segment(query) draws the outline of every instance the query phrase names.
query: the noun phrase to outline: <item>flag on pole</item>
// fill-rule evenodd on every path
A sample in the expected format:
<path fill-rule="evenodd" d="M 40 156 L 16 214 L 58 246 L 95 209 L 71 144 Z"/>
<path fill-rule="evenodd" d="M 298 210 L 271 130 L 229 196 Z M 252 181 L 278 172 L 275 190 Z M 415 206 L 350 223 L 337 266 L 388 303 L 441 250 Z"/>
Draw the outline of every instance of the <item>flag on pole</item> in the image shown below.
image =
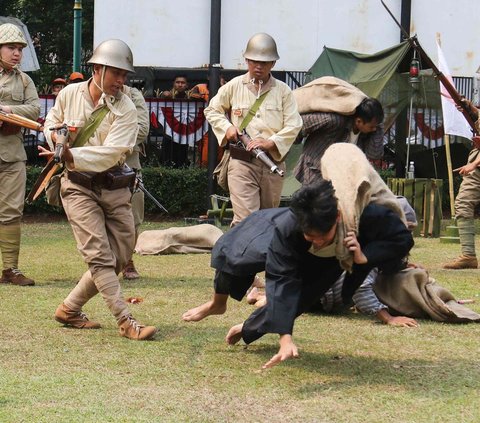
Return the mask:
<path fill-rule="evenodd" d="M 440 84 L 444 131 L 445 134 L 461 136 L 471 140 L 472 136 L 472 132 L 470 126 L 465 118 L 460 111 L 457 110 L 455 103 L 441 82 Z M 437 38 L 438 68 L 451 83 L 455 87 L 452 77 L 439 43 Z"/>

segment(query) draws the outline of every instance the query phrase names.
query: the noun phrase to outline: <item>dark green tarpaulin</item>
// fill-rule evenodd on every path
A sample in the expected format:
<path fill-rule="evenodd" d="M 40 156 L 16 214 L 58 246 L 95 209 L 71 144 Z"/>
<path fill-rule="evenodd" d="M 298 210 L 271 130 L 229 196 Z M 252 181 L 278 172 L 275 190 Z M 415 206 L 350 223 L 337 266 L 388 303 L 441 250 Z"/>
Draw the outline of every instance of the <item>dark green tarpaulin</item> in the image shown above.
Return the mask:
<path fill-rule="evenodd" d="M 410 106 L 410 102 L 413 98 L 413 108 L 420 108 L 441 109 L 438 81 L 432 75 L 431 71 L 422 71 L 418 83 L 414 84 L 410 83 L 408 72 L 409 63 L 413 54 L 413 49 L 407 40 L 396 45 L 373 54 L 365 54 L 326 47 L 315 63 L 309 70 L 306 77 L 306 83 L 323 76 L 334 76 L 344 80 L 356 86 L 371 97 L 378 98 L 384 107 L 385 113 L 384 125 L 386 129 L 390 128 L 401 111 Z"/>
<path fill-rule="evenodd" d="M 363 54 L 355 52 L 324 47 L 324 50 L 315 63 L 309 70 L 306 78 L 308 82 L 323 76 L 335 76 L 349 82 L 357 87 L 371 97 L 377 98 L 391 77 L 397 72 L 400 64 L 405 56 L 411 48 L 409 43 L 406 41 L 392 47 L 373 54 Z"/>

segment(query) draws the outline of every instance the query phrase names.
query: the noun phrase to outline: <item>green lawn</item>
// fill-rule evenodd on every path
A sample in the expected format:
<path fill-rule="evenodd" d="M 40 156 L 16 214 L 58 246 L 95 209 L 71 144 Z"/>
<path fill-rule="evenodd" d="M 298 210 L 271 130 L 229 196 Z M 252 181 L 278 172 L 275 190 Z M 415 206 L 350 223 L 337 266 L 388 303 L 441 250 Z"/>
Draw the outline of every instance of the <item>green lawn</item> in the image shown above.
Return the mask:
<path fill-rule="evenodd" d="M 227 346 L 223 339 L 230 326 L 243 321 L 253 309 L 248 304 L 231 301 L 226 315 L 210 317 L 199 323 L 185 323 L 180 319 L 183 311 L 208 299 L 212 292 L 212 272 L 207 255 L 135 256 L 135 262 L 143 277 L 139 281 L 123 282 L 124 295 L 144 297 L 144 302 L 130 306 L 134 316 L 143 323 L 156 325 L 160 332 L 152 342 L 134 342 L 120 337 L 113 319 L 99 295 L 86 305 L 85 311 L 91 319 L 103 323 L 101 330 L 83 331 L 64 328 L 53 320 L 53 312 L 85 270 L 67 222 L 24 224 L 20 268 L 37 282 L 36 287 L 24 288 L 0 285 L 0 422 L 396 422 L 480 422 L 480 324 L 451 325 L 422 320 L 418 329 L 388 327 L 358 314 L 335 316 L 304 315 L 297 322 L 294 335 L 301 357 L 263 372 L 260 367 L 278 350 L 277 336 L 269 335 L 246 348 L 242 345 Z M 440 244 L 438 239 L 417 238 L 411 260 L 424 264 L 435 278 L 458 297 L 476 299 L 471 308 L 480 313 L 480 270 L 443 271 L 440 264 L 459 253 L 459 245 Z M 160 223 L 145 224 L 143 230 L 162 228 Z"/>

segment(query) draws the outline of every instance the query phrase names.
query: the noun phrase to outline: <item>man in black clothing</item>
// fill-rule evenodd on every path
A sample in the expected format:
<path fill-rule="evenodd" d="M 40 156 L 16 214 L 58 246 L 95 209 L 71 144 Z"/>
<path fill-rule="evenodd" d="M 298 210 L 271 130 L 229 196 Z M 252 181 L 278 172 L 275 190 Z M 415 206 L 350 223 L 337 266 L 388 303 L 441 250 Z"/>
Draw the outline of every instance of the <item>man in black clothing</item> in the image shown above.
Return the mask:
<path fill-rule="evenodd" d="M 399 216 L 391 210 L 381 205 L 369 204 L 364 210 L 360 218 L 358 234 L 348 231 L 343 239 L 338 239 L 338 229 L 342 222 L 341 212 L 338 208 L 334 190 L 330 181 L 321 180 L 317 183 L 303 187 L 293 195 L 290 208 L 265 209 L 254 213 L 221 237 L 216 243 L 212 252 L 212 265 L 216 270 L 214 283 L 215 293 L 212 300 L 184 313 L 183 319 L 187 321 L 198 321 L 212 314 L 224 314 L 229 296 L 241 300 L 251 285 L 256 274 L 265 270 L 267 305 L 256 310 L 244 323 L 231 328 L 227 336 L 227 342 L 232 345 L 242 339 L 248 344 L 268 333 L 278 333 L 280 337 L 280 350 L 264 367 L 270 367 L 289 358 L 299 356 L 292 337 L 294 320 L 319 299 L 339 277 L 343 270 L 336 256 L 338 244 L 342 244 L 352 253 L 354 265 L 351 272 L 347 275 L 344 286 L 344 301 L 348 302 L 355 289 L 361 284 L 370 270 L 375 267 L 384 272 L 394 273 L 405 266 L 404 259 L 413 245 L 413 237 Z"/>

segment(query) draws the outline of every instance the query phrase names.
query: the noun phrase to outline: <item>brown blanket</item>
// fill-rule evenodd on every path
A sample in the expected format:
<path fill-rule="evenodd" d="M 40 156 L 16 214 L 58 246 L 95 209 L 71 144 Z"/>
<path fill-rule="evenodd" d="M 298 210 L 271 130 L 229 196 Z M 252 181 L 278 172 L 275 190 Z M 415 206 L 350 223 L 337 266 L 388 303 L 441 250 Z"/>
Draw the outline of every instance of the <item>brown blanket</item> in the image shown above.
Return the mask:
<path fill-rule="evenodd" d="M 347 82 L 338 78 L 329 76 L 316 79 L 309 83 L 301 87 L 294 90 L 293 94 L 298 106 L 299 113 L 326 112 L 333 112 L 345 115 L 353 115 L 357 106 L 368 96 L 359 89 Z"/>
<path fill-rule="evenodd" d="M 425 270 L 419 269 L 408 268 L 394 275 L 383 275 L 379 274 L 374 285 L 374 291 L 380 301 L 388 306 L 391 313 L 397 315 L 404 315 L 415 318 L 430 318 L 436 321 L 453 323 L 472 322 L 480 322 L 480 315 L 466 307 L 457 303 L 453 295 L 446 289 L 437 284 L 435 280 L 429 276 Z"/>
<path fill-rule="evenodd" d="M 223 234 L 222 230 L 215 226 L 210 224 L 201 224 L 197 225 L 184 227 L 175 227 L 164 230 L 156 230 L 144 231 L 139 235 L 135 249 L 135 252 L 142 255 L 165 254 L 188 253 L 209 253 L 215 243 Z"/>
<path fill-rule="evenodd" d="M 325 152 L 321 160 L 321 171 L 323 178 L 332 181 L 342 217 L 342 223 L 338 229 L 338 236 L 341 241 L 347 232 L 351 231 L 358 233 L 359 220 L 364 208 L 371 202 L 388 207 L 398 214 L 406 224 L 404 213 L 396 197 L 371 165 L 363 152 L 355 144 L 337 143 L 329 147 Z M 345 247 L 342 242 L 338 242 L 336 256 L 345 270 L 350 271 L 353 264 L 353 256 Z"/>

